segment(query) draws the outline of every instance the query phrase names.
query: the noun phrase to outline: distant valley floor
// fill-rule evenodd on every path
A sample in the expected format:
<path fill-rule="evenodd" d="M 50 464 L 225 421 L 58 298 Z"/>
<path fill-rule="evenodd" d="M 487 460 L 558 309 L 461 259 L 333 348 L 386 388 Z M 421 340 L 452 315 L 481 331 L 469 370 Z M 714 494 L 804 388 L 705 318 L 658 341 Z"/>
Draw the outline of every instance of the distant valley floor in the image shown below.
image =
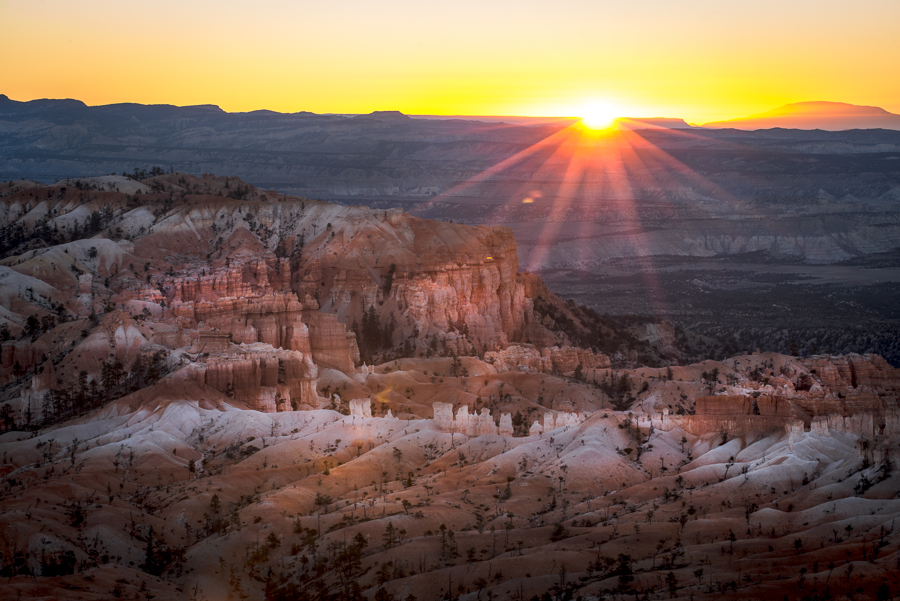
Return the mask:
<path fill-rule="evenodd" d="M 606 268 L 590 272 L 567 270 L 544 271 L 540 273 L 550 288 L 562 296 L 611 314 L 648 314 L 666 318 L 688 329 L 718 341 L 723 347 L 710 343 L 710 350 L 717 354 L 743 350 L 768 349 L 790 352 L 793 341 L 799 353 L 828 352 L 879 352 L 895 365 L 900 359 L 900 267 L 866 268 L 837 265 L 791 265 L 754 263 L 755 257 L 728 256 L 709 259 L 693 257 L 661 257 L 612 260 Z"/>
<path fill-rule="evenodd" d="M 540 208 L 486 198 L 418 199 L 382 197 L 329 198 L 343 204 L 361 204 L 381 208 L 396 206 L 428 218 L 509 226 L 515 233 L 522 268 L 540 274 L 555 293 L 612 316 L 634 314 L 658 316 L 708 338 L 704 347 L 694 348 L 698 355 L 728 356 L 758 348 L 790 353 L 794 342 L 798 352 L 879 353 L 894 365 L 900 365 L 900 248 L 819 265 L 789 254 L 761 250 L 709 256 L 659 254 L 602 259 L 604 252 L 625 254 L 666 250 L 639 246 L 658 243 L 666 235 L 665 243 L 688 239 L 682 251 L 704 252 L 703 248 L 690 248 L 688 234 L 700 240 L 726 223 L 732 232 L 755 227 L 752 210 L 740 218 L 667 220 L 655 214 L 660 204 L 640 201 L 633 203 L 642 219 L 623 219 L 623 203 L 604 203 L 611 219 L 576 220 L 581 207 L 598 213 L 597 203 L 571 202 L 561 220 L 542 220 L 530 212 Z M 781 218 L 829 223 L 841 220 L 842 209 L 830 214 L 822 207 L 823 213 L 799 217 L 790 209 Z M 823 239 L 841 240 L 841 232 L 816 232 Z M 890 209 L 875 214 L 879 222 L 892 221 Z M 879 243 L 890 247 L 891 235 Z"/>

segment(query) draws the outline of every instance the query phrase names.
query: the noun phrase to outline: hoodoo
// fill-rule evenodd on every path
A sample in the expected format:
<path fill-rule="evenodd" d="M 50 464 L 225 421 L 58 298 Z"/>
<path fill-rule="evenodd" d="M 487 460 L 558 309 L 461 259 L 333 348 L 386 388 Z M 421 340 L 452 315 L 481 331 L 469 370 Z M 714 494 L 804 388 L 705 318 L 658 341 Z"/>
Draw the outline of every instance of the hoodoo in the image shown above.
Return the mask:
<path fill-rule="evenodd" d="M 900 436 L 900 372 L 877 354 L 792 356 L 764 352 L 699 363 L 683 361 L 685 334 L 666 321 L 609 318 L 554 295 L 538 276 L 521 272 L 511 229 L 429 221 L 394 210 L 346 207 L 258 190 L 234 178 L 160 173 L 120 192 L 68 185 L 0 188 L 0 300 L 0 418 L 0 597 L 107 598 L 387 599 L 490 598 L 599 598 L 664 595 L 699 599 L 746 593 L 765 598 L 820 594 L 867 594 L 896 579 Z"/>

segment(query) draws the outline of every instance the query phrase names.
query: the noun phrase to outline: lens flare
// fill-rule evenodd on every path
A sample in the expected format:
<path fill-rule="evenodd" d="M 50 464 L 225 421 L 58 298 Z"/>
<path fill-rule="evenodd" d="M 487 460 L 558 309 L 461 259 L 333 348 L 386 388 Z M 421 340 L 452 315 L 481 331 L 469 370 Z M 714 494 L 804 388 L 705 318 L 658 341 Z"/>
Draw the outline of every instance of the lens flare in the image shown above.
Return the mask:
<path fill-rule="evenodd" d="M 528 194 L 522 201 L 523 204 L 531 204 L 535 202 L 535 200 L 539 199 L 543 197 L 543 193 L 539 190 L 531 190 Z"/>

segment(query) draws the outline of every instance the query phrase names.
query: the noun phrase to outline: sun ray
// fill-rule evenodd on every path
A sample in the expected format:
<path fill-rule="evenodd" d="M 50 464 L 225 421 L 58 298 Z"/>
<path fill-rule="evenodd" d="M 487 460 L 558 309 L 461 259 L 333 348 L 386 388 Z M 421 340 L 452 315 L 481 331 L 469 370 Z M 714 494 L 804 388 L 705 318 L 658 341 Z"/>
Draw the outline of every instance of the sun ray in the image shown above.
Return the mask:
<path fill-rule="evenodd" d="M 564 128 L 558 131 L 488 168 L 460 183 L 453 186 L 437 195 L 433 198 L 417 205 L 413 212 L 415 214 L 425 211 L 436 203 L 446 200 L 455 196 L 460 196 L 462 192 L 477 185 L 531 157 L 541 150 L 554 148 L 554 144 L 558 144 L 571 133 L 569 128 Z"/>
<path fill-rule="evenodd" d="M 575 152 L 571 146 L 561 146 L 558 152 L 563 155 L 568 154 L 566 170 L 558 186 L 542 228 L 528 261 L 529 270 L 533 270 L 537 266 L 545 263 L 552 241 L 558 239 L 559 233 L 562 228 L 560 224 L 565 222 L 566 212 L 577 192 L 577 184 L 584 170 L 584 157 L 577 152 L 578 142 L 581 136 L 580 132 L 575 132 Z"/>
<path fill-rule="evenodd" d="M 653 136 L 664 136 L 665 141 L 680 140 L 688 146 L 695 142 L 709 144 L 709 138 L 690 131 L 669 129 L 653 126 L 642 128 L 632 127 L 641 120 L 627 119 L 621 126 L 602 130 L 592 130 L 579 123 L 560 129 L 416 206 L 412 213 L 421 214 L 442 201 L 463 195 L 469 190 L 476 196 L 487 192 L 485 185 L 505 185 L 503 173 L 525 170 L 531 175 L 486 214 L 480 222 L 491 225 L 539 216 L 542 225 L 529 228 L 530 234 L 520 237 L 520 262 L 529 271 L 539 271 L 556 264 L 580 264 L 604 260 L 615 255 L 653 257 L 658 218 L 683 216 L 686 209 L 715 212 L 714 206 L 693 205 L 688 196 L 682 201 L 664 191 L 679 187 L 688 195 L 699 195 L 700 202 L 727 203 L 753 213 L 752 209 L 726 192 L 714 181 L 685 164 L 659 145 Z M 642 272 L 652 313 L 661 317 L 669 315 L 663 288 L 655 269 Z M 570 224 L 571 213 L 582 205 L 594 213 L 600 208 L 601 221 L 607 212 L 613 219 L 622 220 L 623 228 L 608 224 L 600 226 L 591 218 L 580 219 L 577 224 Z M 645 197 L 648 192 L 658 195 L 657 202 Z M 534 207 L 523 214 L 522 204 Z M 617 237 L 615 246 L 607 242 Z M 567 253 L 567 261 L 559 259 Z"/>

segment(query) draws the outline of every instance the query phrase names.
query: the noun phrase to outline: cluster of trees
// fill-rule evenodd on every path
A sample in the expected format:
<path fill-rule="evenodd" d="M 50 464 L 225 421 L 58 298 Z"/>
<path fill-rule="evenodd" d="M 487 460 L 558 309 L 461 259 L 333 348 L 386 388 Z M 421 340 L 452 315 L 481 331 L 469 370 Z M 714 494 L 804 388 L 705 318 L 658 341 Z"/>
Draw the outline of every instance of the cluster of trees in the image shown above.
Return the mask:
<path fill-rule="evenodd" d="M 512 418 L 512 421 L 514 436 L 527 436 L 530 432 L 530 428 L 526 419 L 518 409 Z"/>
<path fill-rule="evenodd" d="M 29 553 L 27 541 L 13 526 L 3 525 L 0 529 L 0 577 L 11 579 L 16 576 L 33 576 L 38 575 L 46 577 L 66 576 L 85 569 L 89 566 L 89 562 L 79 562 L 71 549 L 58 550 L 49 552 L 45 549 L 41 550 L 40 555 Z"/>
<path fill-rule="evenodd" d="M 154 531 L 152 525 L 147 536 L 145 551 L 145 557 L 143 562 L 138 566 L 141 570 L 158 577 L 162 575 L 169 568 L 173 568 L 180 574 L 183 565 L 185 550 L 183 547 L 170 548 L 163 539 L 154 536 Z"/>
<path fill-rule="evenodd" d="M 305 550 L 310 554 L 301 556 L 300 568 L 295 572 L 288 571 L 277 573 L 270 568 L 265 578 L 265 594 L 267 601 L 364 601 L 359 581 L 364 572 L 362 565 L 363 553 L 368 544 L 366 538 L 362 533 L 358 533 L 349 541 L 334 541 L 330 543 L 324 553 L 320 553 L 316 531 L 312 529 L 307 531 L 310 535 L 303 538 Z"/>
<path fill-rule="evenodd" d="M 608 314 L 601 315 L 589 307 L 578 305 L 571 299 L 565 301 L 565 308 L 542 297 L 536 297 L 534 301 L 534 310 L 541 318 L 550 317 L 555 324 L 556 329 L 566 334 L 573 344 L 582 348 L 589 348 L 610 355 L 632 349 L 639 351 L 638 363 L 653 367 L 660 365 L 659 359 L 663 354 L 660 350 L 652 348 L 649 344 L 636 338 L 628 329 L 657 321 L 653 318 L 644 316 L 630 315 L 613 316 Z"/>
<path fill-rule="evenodd" d="M 4 431 L 14 430 L 16 423 L 14 412 L 10 404 L 6 403 L 0 409 L 0 428 Z"/>
<path fill-rule="evenodd" d="M 74 381 L 65 382 L 57 388 L 47 391 L 44 395 L 43 418 L 38 424 L 33 423 L 31 409 L 27 407 L 25 417 L 26 427 L 41 426 L 66 420 L 86 413 L 101 406 L 106 402 L 129 394 L 156 382 L 166 374 L 166 354 L 162 351 L 158 351 L 148 358 L 138 357 L 128 371 L 119 359 L 106 362 L 101 366 L 101 378 L 89 379 L 86 371 L 82 370 Z"/>
<path fill-rule="evenodd" d="M 229 179 L 225 179 L 225 189 L 228 190 L 226 197 L 239 200 L 246 200 L 252 191 L 252 187 L 249 185 L 243 185 L 239 182 L 234 188 L 231 187 Z"/>
<path fill-rule="evenodd" d="M 36 247 L 46 247 L 58 245 L 78 240 L 91 238 L 110 225 L 114 217 L 111 207 L 105 206 L 100 209 L 92 211 L 82 222 L 75 220 L 71 228 L 60 228 L 56 223 L 50 224 L 50 220 L 41 220 L 34 225 L 33 229 L 28 230 L 23 222 L 12 223 L 0 229 L 0 259 Z"/>
<path fill-rule="evenodd" d="M 450 376 L 455 377 L 467 377 L 469 372 L 467 368 L 463 366 L 460 358 L 453 353 L 453 359 L 451 363 L 450 372 Z"/>
<path fill-rule="evenodd" d="M 718 367 L 714 367 L 710 372 L 704 371 L 701 374 L 701 379 L 703 386 L 707 391 L 708 394 L 713 394 L 718 383 L 720 372 Z"/>
<path fill-rule="evenodd" d="M 382 327 L 378 313 L 373 305 L 364 311 L 361 325 L 354 321 L 352 325 L 352 329 L 356 336 L 361 360 L 371 363 L 377 353 L 383 350 L 391 349 L 393 345 L 392 340 L 392 334 L 395 327 L 393 316 L 391 316 L 386 326 Z"/>
<path fill-rule="evenodd" d="M 382 288 L 383 296 L 385 299 L 389 296 L 393 286 L 393 281 L 396 270 L 396 263 L 391 263 L 388 271 L 385 276 Z"/>
<path fill-rule="evenodd" d="M 149 171 L 135 167 L 132 173 L 130 173 L 123 171 L 122 176 L 133 180 L 138 181 L 152 177 L 160 176 L 166 173 L 161 167 L 154 166 Z M 173 173 L 173 169 L 171 166 L 169 173 Z"/>
<path fill-rule="evenodd" d="M 302 251 L 305 245 L 305 236 L 301 233 L 295 238 L 293 247 L 288 251 L 287 239 L 283 235 L 280 237 L 275 249 L 275 256 L 281 258 L 289 258 L 291 262 L 291 267 L 292 271 L 298 269 L 303 260 Z M 216 224 L 213 224 L 213 232 L 215 233 Z"/>
<path fill-rule="evenodd" d="M 57 317 L 51 315 L 47 315 L 39 319 L 34 313 L 27 318 L 23 332 L 23 336 L 29 338 L 33 341 L 40 337 L 42 334 L 51 330 L 57 325 Z M 11 335 L 7 326 L 4 323 L 0 330 L 0 340 L 5 341 L 11 339 Z M 64 306 L 58 303 L 57 307 L 61 322 L 65 322 L 66 314 Z"/>
<path fill-rule="evenodd" d="M 635 399 L 631 392 L 632 386 L 627 373 L 622 373 L 620 377 L 613 373 L 611 374 L 607 373 L 598 385 L 600 390 L 610 397 L 612 405 L 616 410 L 623 411 L 628 410 Z"/>

